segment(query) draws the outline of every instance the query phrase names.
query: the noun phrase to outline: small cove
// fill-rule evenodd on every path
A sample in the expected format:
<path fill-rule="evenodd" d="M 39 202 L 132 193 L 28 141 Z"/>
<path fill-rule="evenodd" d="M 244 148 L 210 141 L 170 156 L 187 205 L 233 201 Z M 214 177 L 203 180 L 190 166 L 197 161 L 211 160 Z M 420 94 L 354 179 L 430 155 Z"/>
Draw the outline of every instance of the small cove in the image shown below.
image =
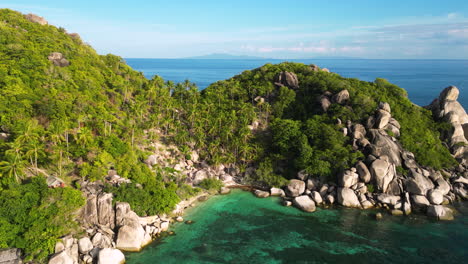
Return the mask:
<path fill-rule="evenodd" d="M 127 254 L 127 264 L 156 263 L 343 263 L 462 263 L 468 259 L 468 208 L 465 202 L 456 204 L 456 208 L 460 213 L 453 222 L 439 222 L 428 219 L 424 215 L 414 214 L 408 217 L 401 217 L 386 215 L 380 222 L 374 219 L 374 210 L 363 210 L 339 208 L 319 209 L 313 213 L 304 213 L 295 208 L 281 206 L 279 198 L 260 199 L 245 191 L 235 190 L 228 196 L 215 196 L 194 208 L 187 209 L 184 219 L 193 220 L 194 224 L 176 223 L 170 227 L 176 234 L 159 239 L 139 253 Z"/>

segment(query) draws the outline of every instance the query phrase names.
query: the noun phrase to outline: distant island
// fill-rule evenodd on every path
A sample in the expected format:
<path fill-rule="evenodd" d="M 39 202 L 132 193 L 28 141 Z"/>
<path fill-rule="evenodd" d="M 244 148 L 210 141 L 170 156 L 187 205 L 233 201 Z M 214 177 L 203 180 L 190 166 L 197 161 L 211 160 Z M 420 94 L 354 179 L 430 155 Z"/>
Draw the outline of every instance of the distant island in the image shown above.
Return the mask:
<path fill-rule="evenodd" d="M 204 55 L 200 56 L 186 57 L 181 59 L 221 59 L 240 60 L 247 60 L 252 59 L 250 60 L 257 59 L 267 59 L 269 58 L 252 56 L 244 55 L 233 55 L 225 53 L 214 53 L 212 54 Z"/>

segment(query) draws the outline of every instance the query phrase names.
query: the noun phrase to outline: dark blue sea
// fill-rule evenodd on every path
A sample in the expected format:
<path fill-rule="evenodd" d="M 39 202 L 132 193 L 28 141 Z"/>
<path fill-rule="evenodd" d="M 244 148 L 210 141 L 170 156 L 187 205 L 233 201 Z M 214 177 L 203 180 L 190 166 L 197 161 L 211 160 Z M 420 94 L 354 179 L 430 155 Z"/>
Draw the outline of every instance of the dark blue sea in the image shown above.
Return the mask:
<path fill-rule="evenodd" d="M 309 64 L 315 64 L 323 68 L 324 67 L 345 77 L 356 78 L 367 81 L 373 81 L 377 78 L 384 78 L 408 91 L 409 97 L 413 102 L 421 106 L 428 105 L 440 92 L 444 88 L 451 85 L 457 86 L 460 90 L 459 102 L 466 108 L 468 107 L 468 60 L 378 60 L 356 59 L 306 59 L 302 60 L 287 60 Z M 167 80 L 171 80 L 175 82 L 181 82 L 188 79 L 202 89 L 217 81 L 227 79 L 244 71 L 256 68 L 268 63 L 278 64 L 284 60 L 263 59 L 259 60 L 222 60 L 200 59 L 132 59 L 124 59 L 135 70 L 143 72 L 148 79 L 157 74 Z"/>

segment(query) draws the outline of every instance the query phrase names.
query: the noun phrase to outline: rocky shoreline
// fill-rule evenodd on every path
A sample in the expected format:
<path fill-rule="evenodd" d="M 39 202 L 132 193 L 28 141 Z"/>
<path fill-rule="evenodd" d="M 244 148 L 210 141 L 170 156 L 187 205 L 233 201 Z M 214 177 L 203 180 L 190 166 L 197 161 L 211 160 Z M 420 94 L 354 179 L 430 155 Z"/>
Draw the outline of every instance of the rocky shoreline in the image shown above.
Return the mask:
<path fill-rule="evenodd" d="M 460 165 L 452 170 L 437 170 L 419 165 L 415 159 L 414 154 L 404 149 L 397 139 L 400 134 L 400 126 L 397 120 L 391 116 L 391 110 L 389 104 L 381 103 L 373 116 L 369 117 L 366 124 L 354 124 L 347 122 L 346 127 L 341 130 L 345 135 L 352 138 L 354 148 L 359 149 L 366 154 L 366 158 L 338 175 L 336 182 L 328 182 L 302 171 L 297 174 L 297 179 L 293 179 L 282 189 L 272 188 L 268 191 L 257 190 L 253 193 L 258 197 L 279 196 L 284 197 L 284 205 L 288 206 L 292 205 L 306 212 L 313 212 L 317 206 L 338 204 L 342 206 L 365 209 L 374 208 L 383 208 L 387 210 L 393 215 L 408 215 L 415 211 L 425 213 L 430 217 L 440 220 L 453 220 L 455 211 L 448 205 L 458 200 L 464 200 L 468 198 L 468 144 L 468 116 L 457 100 L 460 91 L 453 85 L 443 90 L 438 98 L 427 108 L 433 111 L 435 116 L 450 123 L 454 128 L 452 133 L 447 136 L 450 143 L 449 148 L 455 158 L 459 161 Z M 324 112 L 331 102 L 341 103 L 349 99 L 349 93 L 343 91 L 335 95 L 324 94 L 320 99 Z"/>
<path fill-rule="evenodd" d="M 449 205 L 458 200 L 465 200 L 468 196 L 467 148 L 465 144 L 466 122 L 467 114 L 456 100 L 459 92 L 457 88 L 452 86 L 445 89 L 438 98 L 428 107 L 436 115 L 449 121 L 454 127 L 453 133 L 449 137 L 451 151 L 461 164 L 453 170 L 437 170 L 419 165 L 411 152 L 404 150 L 398 141 L 400 126 L 397 120 L 392 117 L 389 104 L 381 103 L 373 116 L 369 117 L 366 124 L 354 124 L 348 122 L 341 132 L 352 139 L 354 148 L 359 149 L 366 154 L 366 158 L 338 175 L 336 181 L 326 181 L 302 171 L 283 188 L 257 188 L 247 185 L 247 189 L 260 198 L 275 196 L 282 197 L 284 206 L 294 206 L 306 212 L 314 212 L 317 206 L 327 207 L 333 205 L 363 209 L 381 208 L 393 215 L 408 215 L 414 212 L 424 213 L 433 218 L 440 220 L 452 220 L 456 213 Z M 87 235 L 78 239 L 66 237 L 56 245 L 56 253 L 48 263 L 118 263 L 125 260 L 121 251 L 138 251 L 151 242 L 163 232 L 168 230 L 170 223 L 174 221 L 183 221 L 182 215 L 185 209 L 199 200 L 206 200 L 206 193 L 191 198 L 178 204 L 172 214 L 172 218 L 166 215 L 139 217 L 131 209 L 128 203 L 118 203 L 112 207 L 112 194 L 102 192 L 103 186 L 100 182 L 83 184 L 82 191 L 87 194 L 87 204 L 83 211 L 82 219 L 85 226 Z M 186 175 L 188 184 L 196 185 L 206 178 L 220 179 L 227 187 L 246 187 L 241 184 L 243 178 L 254 171 L 254 167 L 248 167 L 244 173 L 234 166 L 219 165 L 211 168 L 206 162 L 199 161 L 197 152 L 191 152 L 191 159 L 187 161 L 181 153 L 174 152 L 172 147 L 154 142 L 155 153 L 144 162 L 150 167 L 157 165 L 171 167 Z M 335 95 L 325 93 L 320 99 L 325 112 L 330 103 L 343 103 L 349 100 L 349 94 L 345 90 Z M 230 190 L 224 186 L 219 192 L 226 195 Z M 116 179 L 116 172 L 110 172 L 111 179 Z M 167 160 L 177 160 L 177 164 L 169 164 Z M 377 214 L 376 219 L 380 218 L 382 214 Z"/>

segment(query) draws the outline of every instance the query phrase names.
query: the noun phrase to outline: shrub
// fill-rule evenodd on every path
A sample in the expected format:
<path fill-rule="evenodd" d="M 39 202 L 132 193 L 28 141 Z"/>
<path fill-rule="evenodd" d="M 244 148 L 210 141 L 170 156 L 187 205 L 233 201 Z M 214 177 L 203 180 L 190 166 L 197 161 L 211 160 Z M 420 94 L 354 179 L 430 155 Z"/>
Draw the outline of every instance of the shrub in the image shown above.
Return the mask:
<path fill-rule="evenodd" d="M 222 186 L 223 188 L 223 184 L 220 180 L 211 178 L 206 178 L 201 181 L 199 185 L 200 187 L 206 190 L 214 191 L 218 191 Z"/>

